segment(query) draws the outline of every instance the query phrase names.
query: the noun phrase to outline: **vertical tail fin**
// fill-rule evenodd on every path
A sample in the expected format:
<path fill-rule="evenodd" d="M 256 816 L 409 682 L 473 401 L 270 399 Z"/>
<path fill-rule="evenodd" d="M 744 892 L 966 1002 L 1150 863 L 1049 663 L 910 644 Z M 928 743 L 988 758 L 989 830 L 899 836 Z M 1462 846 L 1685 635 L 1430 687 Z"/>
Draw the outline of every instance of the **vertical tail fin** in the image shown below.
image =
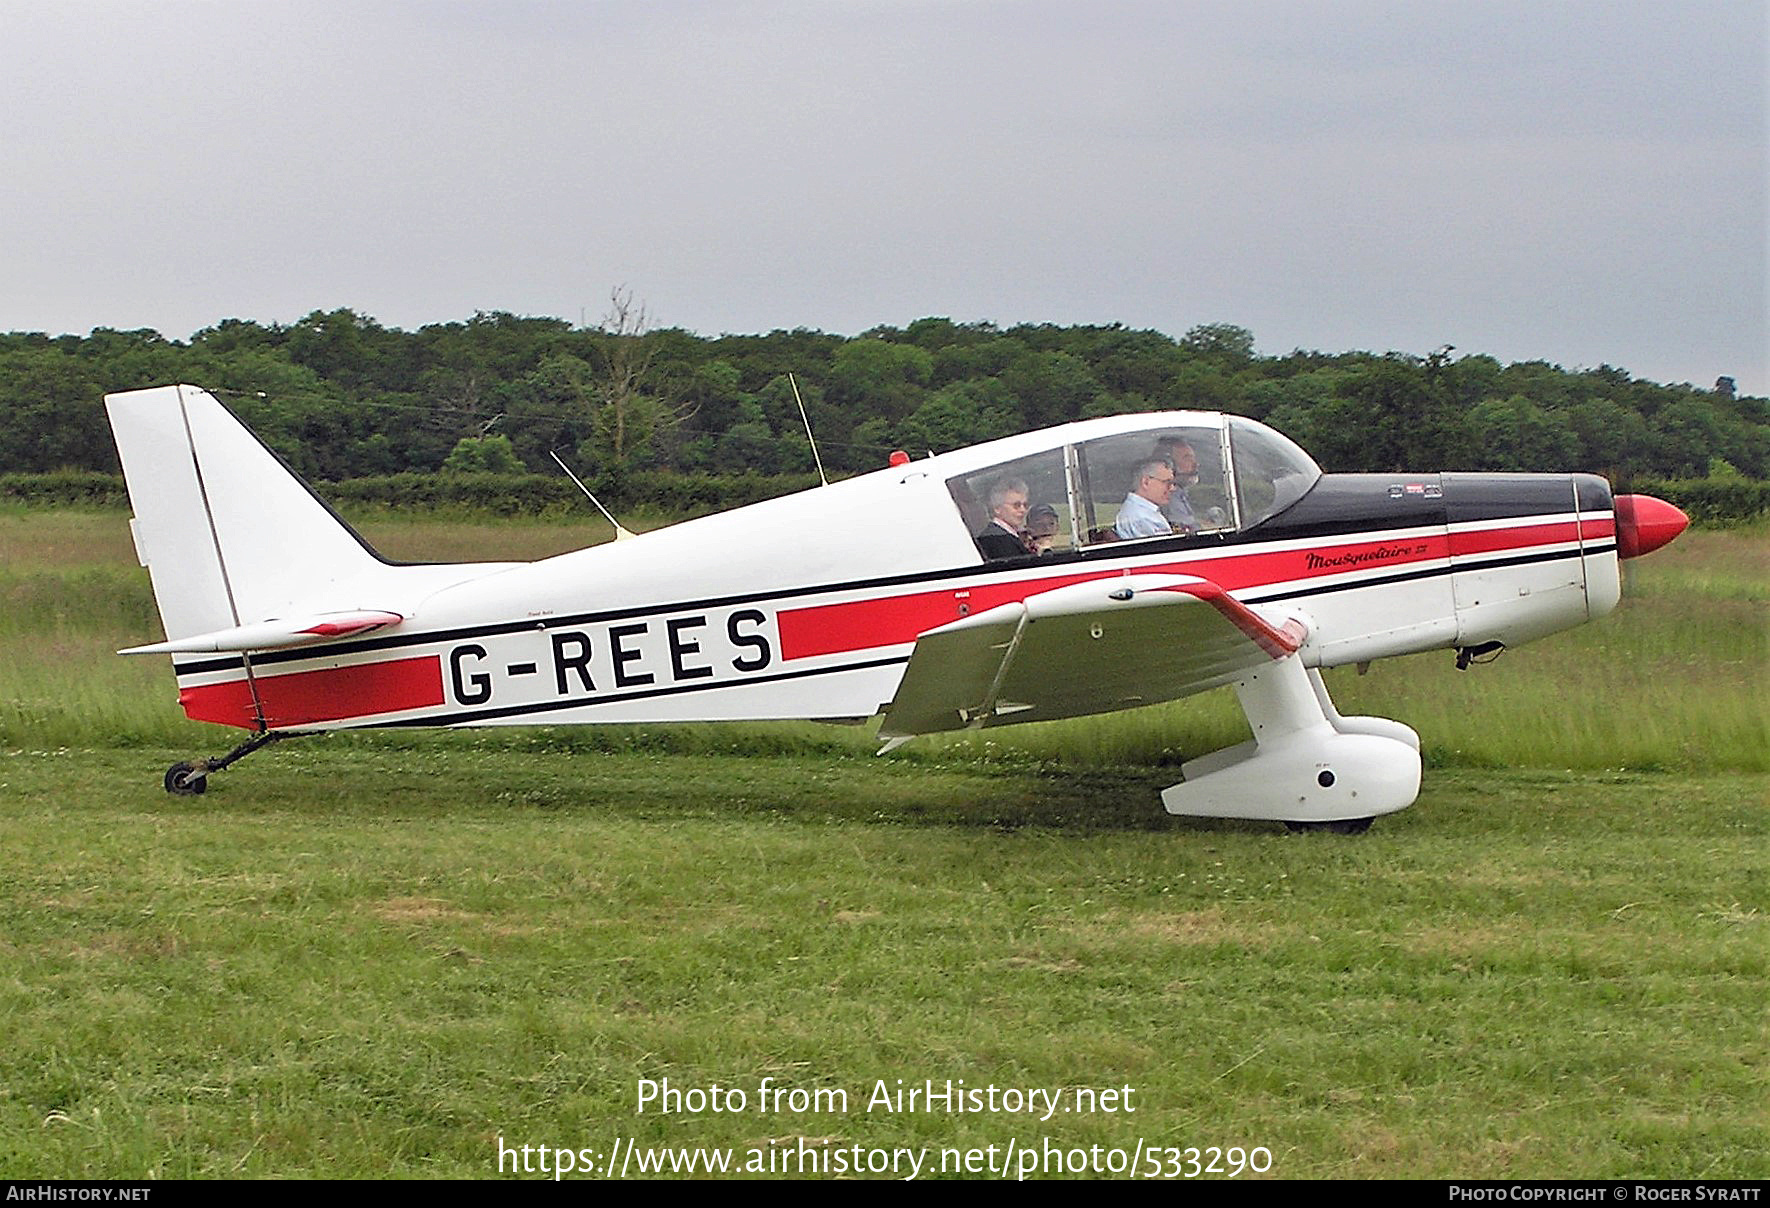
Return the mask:
<path fill-rule="evenodd" d="M 132 524 L 138 555 L 148 570 L 168 640 L 232 628 L 338 601 L 328 590 L 377 564 L 373 551 L 210 394 L 188 384 L 106 395 L 106 404 L 135 517 Z"/>

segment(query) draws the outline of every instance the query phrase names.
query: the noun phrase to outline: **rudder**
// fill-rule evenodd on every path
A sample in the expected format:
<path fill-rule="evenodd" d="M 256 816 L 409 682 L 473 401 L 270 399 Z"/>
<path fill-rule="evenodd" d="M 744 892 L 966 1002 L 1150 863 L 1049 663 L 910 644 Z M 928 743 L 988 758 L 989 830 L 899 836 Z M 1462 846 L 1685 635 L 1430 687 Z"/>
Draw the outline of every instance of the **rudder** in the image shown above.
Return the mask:
<path fill-rule="evenodd" d="M 345 607 L 334 587 L 377 563 L 374 552 L 208 392 L 186 384 L 106 395 L 106 404 L 134 515 L 131 526 L 140 560 L 147 568 L 168 640 L 218 631 L 320 606 Z"/>

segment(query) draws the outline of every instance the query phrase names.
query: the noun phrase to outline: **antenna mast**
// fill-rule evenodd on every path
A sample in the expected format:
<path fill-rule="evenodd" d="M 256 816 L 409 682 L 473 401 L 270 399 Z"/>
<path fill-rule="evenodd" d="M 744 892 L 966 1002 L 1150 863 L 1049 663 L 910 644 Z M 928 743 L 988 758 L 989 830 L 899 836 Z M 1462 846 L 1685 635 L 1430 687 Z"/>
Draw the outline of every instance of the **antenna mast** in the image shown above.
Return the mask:
<path fill-rule="evenodd" d="M 804 404 L 799 392 L 794 375 L 789 372 L 789 379 L 805 428 L 820 478 L 821 485 L 825 486 L 829 485 Z"/>
<path fill-rule="evenodd" d="M 635 537 L 634 533 L 624 528 L 608 510 L 596 498 L 587 487 L 559 456 L 556 451 L 549 450 L 550 456 L 586 496 L 597 509 L 614 528 L 616 541 Z"/>

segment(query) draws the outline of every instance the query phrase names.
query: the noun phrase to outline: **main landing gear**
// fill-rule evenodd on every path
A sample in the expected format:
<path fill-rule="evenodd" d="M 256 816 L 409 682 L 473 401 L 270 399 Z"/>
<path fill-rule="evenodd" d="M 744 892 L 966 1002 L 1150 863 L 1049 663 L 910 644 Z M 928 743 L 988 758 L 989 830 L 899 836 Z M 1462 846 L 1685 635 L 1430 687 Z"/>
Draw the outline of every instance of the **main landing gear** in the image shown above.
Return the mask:
<path fill-rule="evenodd" d="M 203 794 L 207 788 L 207 778 L 210 773 L 220 771 L 257 750 L 285 739 L 302 736 L 301 732 L 275 731 L 264 730 L 223 756 L 176 763 L 167 770 L 164 779 L 164 788 L 168 793 L 184 796 Z"/>
<path fill-rule="evenodd" d="M 1295 653 L 1252 672 L 1234 686 L 1254 734 L 1253 740 L 1182 764 L 1183 782 L 1163 791 L 1164 804 L 1169 813 L 1278 821 L 1294 832 L 1320 831 L 1350 835 L 1366 832 L 1376 817 L 1408 807 L 1418 795 L 1421 773 L 1418 737 L 1409 727 L 1388 719 L 1339 715 L 1317 670 L 1304 667 Z"/>

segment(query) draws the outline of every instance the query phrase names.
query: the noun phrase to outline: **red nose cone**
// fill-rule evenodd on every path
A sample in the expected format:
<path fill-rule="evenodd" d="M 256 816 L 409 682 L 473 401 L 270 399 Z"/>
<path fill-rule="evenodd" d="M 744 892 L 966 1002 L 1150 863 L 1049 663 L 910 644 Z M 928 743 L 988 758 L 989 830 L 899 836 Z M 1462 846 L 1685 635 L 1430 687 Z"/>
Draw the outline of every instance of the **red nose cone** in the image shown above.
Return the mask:
<path fill-rule="evenodd" d="M 1622 495 L 1616 497 L 1614 503 L 1619 556 L 1625 560 L 1652 552 L 1669 543 L 1684 531 L 1688 524 L 1688 517 L 1677 507 L 1654 497 L 1642 495 Z"/>

